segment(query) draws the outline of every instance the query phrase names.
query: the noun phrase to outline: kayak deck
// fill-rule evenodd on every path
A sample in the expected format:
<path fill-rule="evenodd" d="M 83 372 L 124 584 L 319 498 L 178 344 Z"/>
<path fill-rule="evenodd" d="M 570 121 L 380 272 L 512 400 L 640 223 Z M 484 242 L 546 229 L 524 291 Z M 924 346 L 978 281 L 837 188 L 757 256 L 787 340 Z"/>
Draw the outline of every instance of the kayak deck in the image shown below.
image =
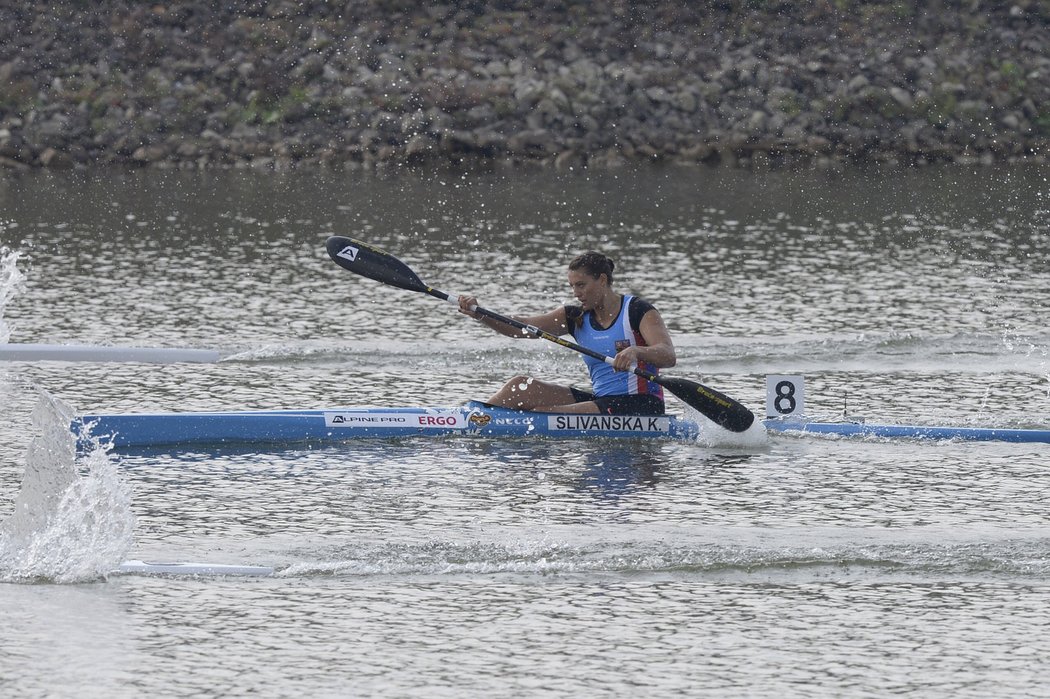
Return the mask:
<path fill-rule="evenodd" d="M 73 422 L 71 429 L 83 441 L 87 433 L 104 441 L 111 441 L 115 449 L 169 446 L 338 442 L 362 438 L 385 438 L 452 435 L 456 434 L 501 437 L 537 436 L 570 438 L 589 437 L 647 439 L 692 439 L 699 434 L 698 424 L 678 416 L 590 415 L 536 413 L 496 407 L 473 401 L 464 406 L 432 408 L 348 408 L 324 410 L 301 410 L 114 414 L 87 415 Z"/>
<path fill-rule="evenodd" d="M 466 435 L 493 437 L 600 438 L 695 440 L 702 434 L 697 422 L 675 415 L 656 416 L 542 413 L 512 410 L 474 401 L 458 407 L 414 408 L 390 408 L 370 407 L 303 410 L 112 414 L 88 415 L 74 421 L 70 427 L 84 446 L 90 436 L 111 443 L 116 450 L 204 446 L 323 444 L 366 438 L 395 438 L 425 436 Z M 768 419 L 763 423 L 769 432 L 787 434 L 939 440 L 995 441 L 1021 443 L 1050 443 L 1050 430 L 937 426 L 869 424 L 862 422 L 827 422 L 798 419 Z"/>

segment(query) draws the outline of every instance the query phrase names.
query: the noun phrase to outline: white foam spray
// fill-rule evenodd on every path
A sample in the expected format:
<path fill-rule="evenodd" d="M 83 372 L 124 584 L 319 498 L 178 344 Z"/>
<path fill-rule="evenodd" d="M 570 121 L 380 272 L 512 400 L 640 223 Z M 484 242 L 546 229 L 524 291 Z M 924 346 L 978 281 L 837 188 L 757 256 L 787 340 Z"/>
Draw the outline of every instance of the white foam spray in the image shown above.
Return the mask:
<path fill-rule="evenodd" d="M 23 478 L 9 515 L 0 524 L 0 582 L 78 582 L 99 579 L 118 566 L 132 545 L 134 524 L 129 488 L 120 476 L 117 463 L 108 455 L 108 448 L 94 440 L 78 457 L 76 440 L 69 428 L 75 412 L 69 405 L 0 367 L 0 414 L 10 429 L 21 419 L 35 397 L 28 434 L 33 435 L 26 451 Z M 0 343 L 7 343 L 11 332 L 4 319 L 4 308 L 24 289 L 24 278 L 17 265 L 20 254 L 0 247 Z M 19 464 L 2 472 L 17 472 Z M 0 513 L 8 509 L 5 503 L 0 503 Z"/>
<path fill-rule="evenodd" d="M 24 288 L 24 276 L 19 270 L 17 265 L 20 255 L 18 251 L 11 251 L 4 247 L 0 247 L 0 344 L 7 344 L 10 339 L 10 329 L 5 319 L 5 310 L 9 301 L 20 293 Z"/>
<path fill-rule="evenodd" d="M 733 432 L 720 426 L 686 404 L 684 417 L 697 423 L 700 428 L 700 433 L 697 439 L 697 443 L 705 447 L 739 449 L 744 450 L 757 449 L 767 446 L 768 441 L 766 428 L 761 420 L 757 417 L 752 425 L 746 430 L 742 432 Z"/>
<path fill-rule="evenodd" d="M 64 583 L 97 580 L 113 570 L 123 561 L 133 542 L 134 518 L 130 505 L 130 490 L 119 474 L 117 464 L 96 440 L 81 457 L 76 454 L 76 441 L 69 428 L 74 412 L 70 406 L 40 389 L 32 416 L 34 432 L 26 454 L 24 476 L 11 513 L 0 525 L 0 581 L 15 582 L 47 581 Z"/>

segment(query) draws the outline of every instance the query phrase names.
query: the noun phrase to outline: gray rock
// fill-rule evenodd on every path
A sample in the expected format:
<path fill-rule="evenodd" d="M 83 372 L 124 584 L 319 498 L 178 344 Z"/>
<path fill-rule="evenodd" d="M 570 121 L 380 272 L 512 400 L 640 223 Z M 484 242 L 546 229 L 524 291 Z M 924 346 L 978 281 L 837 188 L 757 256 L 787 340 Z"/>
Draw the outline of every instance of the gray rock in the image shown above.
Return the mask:
<path fill-rule="evenodd" d="M 899 87 L 891 87 L 889 91 L 891 97 L 901 106 L 905 108 L 910 108 L 914 105 L 914 100 L 911 93 L 904 89 Z"/>
<path fill-rule="evenodd" d="M 656 0 L 627 13 L 619 0 L 593 0 L 586 15 L 551 1 L 421 6 L 401 0 L 365 0 L 352 8 L 281 0 L 254 10 L 192 1 L 149 11 L 119 3 L 108 10 L 110 21 L 99 23 L 88 5 L 63 6 L 64 26 L 79 27 L 73 34 L 45 24 L 0 46 L 0 134 L 0 157 L 37 166 L 57 166 L 63 162 L 229 165 L 272 168 L 346 162 L 371 164 L 473 158 L 533 159 L 566 168 L 590 161 L 615 166 L 626 158 L 776 166 L 785 151 L 812 158 L 899 161 L 1011 158 L 1048 149 L 1045 108 L 1050 102 L 1050 45 L 1038 2 L 931 6 L 902 24 L 887 0 L 865 2 L 864 21 L 835 9 L 835 3 L 761 3 L 685 4 Z M 124 21 L 136 31 L 112 33 Z"/>

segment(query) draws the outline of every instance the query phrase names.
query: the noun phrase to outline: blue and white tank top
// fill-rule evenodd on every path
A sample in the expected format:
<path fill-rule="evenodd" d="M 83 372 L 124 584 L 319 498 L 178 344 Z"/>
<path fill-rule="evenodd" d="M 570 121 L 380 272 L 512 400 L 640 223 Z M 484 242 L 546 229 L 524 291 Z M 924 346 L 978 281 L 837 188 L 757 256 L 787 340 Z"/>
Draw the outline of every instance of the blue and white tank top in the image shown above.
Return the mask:
<path fill-rule="evenodd" d="M 568 330 L 578 344 L 609 356 L 614 356 L 621 350 L 629 346 L 646 346 L 639 329 L 641 319 L 648 311 L 654 308 L 651 303 L 639 297 L 624 294 L 618 315 L 608 328 L 602 328 L 597 324 L 592 311 L 584 312 L 579 305 L 565 306 Z M 606 362 L 584 355 L 582 356 L 588 368 L 595 396 L 649 394 L 663 399 L 663 391 L 659 385 L 631 372 L 619 372 Z M 658 369 L 644 362 L 639 362 L 639 368 L 649 373 L 656 374 Z"/>

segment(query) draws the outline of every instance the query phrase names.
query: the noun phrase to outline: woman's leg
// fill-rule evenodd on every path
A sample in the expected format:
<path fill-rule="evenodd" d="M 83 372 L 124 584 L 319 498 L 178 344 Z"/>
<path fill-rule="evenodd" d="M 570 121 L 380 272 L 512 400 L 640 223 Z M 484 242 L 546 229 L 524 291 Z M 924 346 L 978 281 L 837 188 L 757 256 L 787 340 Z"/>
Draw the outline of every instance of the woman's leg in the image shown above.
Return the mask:
<path fill-rule="evenodd" d="M 599 411 L 593 401 L 576 402 L 572 392 L 568 387 L 539 380 L 524 376 L 516 376 L 509 381 L 495 394 L 487 400 L 490 404 L 522 410 L 546 412 L 595 413 Z"/>

